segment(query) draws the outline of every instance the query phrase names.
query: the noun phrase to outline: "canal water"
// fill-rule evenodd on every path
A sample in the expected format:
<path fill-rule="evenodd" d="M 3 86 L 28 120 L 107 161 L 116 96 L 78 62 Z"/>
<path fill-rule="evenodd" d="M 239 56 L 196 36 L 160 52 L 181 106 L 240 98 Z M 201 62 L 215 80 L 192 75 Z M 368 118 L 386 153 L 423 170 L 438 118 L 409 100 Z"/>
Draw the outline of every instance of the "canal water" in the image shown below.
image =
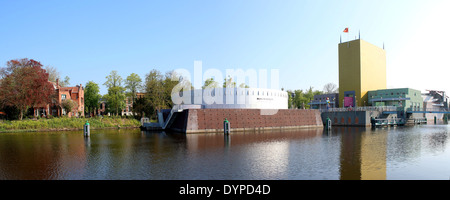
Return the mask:
<path fill-rule="evenodd" d="M 188 134 L 157 132 L 142 132 L 136 129 L 108 130 L 91 130 L 91 138 L 84 138 L 81 131 L 14 133 L 0 133 L 0 179 L 29 180 L 65 179 L 74 180 L 84 179 L 93 180 L 97 179 L 132 180 L 142 179 L 159 180 L 177 180 L 181 179 L 200 180 L 268 179 L 273 180 L 336 180 L 413 179 L 417 180 L 432 179 L 450 180 L 450 152 L 449 139 L 450 125 L 419 125 L 410 127 L 368 128 L 344 127 L 334 127 L 331 132 L 321 129 L 306 129 L 291 131 L 281 131 L 233 133 L 227 138 L 222 134 Z"/>

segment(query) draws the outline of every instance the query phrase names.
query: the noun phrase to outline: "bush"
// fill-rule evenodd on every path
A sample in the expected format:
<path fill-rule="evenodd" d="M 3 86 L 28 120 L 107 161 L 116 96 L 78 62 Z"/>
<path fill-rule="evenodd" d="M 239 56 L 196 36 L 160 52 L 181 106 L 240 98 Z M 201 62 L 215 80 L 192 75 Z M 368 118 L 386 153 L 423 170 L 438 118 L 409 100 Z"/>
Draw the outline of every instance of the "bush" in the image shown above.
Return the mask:
<path fill-rule="evenodd" d="M 82 129 L 87 120 L 90 124 L 91 128 L 99 128 L 116 127 L 119 125 L 122 127 L 140 127 L 140 121 L 135 119 L 130 119 L 115 117 L 93 117 L 88 119 L 80 118 L 56 117 L 47 119 L 43 118 L 36 120 L 26 119 L 21 121 L 17 120 L 10 121 L 6 120 L 0 122 L 0 131 L 17 130 L 38 130 L 61 129 Z"/>

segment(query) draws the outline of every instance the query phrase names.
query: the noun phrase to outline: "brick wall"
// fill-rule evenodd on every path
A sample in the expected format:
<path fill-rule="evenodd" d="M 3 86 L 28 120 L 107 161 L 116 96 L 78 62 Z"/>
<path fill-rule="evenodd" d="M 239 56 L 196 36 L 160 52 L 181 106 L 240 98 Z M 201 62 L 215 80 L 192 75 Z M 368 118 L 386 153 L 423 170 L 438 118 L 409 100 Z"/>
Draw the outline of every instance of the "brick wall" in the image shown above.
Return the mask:
<path fill-rule="evenodd" d="M 205 132 L 223 131 L 223 122 L 226 117 L 230 123 L 230 125 L 232 130 L 247 130 L 263 128 L 277 128 L 294 127 L 323 126 L 319 110 L 297 110 L 281 109 L 272 115 L 261 115 L 261 109 L 190 109 L 184 111 L 178 115 L 173 128 L 179 131 L 188 132 Z M 262 110 L 269 112 L 276 110 Z"/>

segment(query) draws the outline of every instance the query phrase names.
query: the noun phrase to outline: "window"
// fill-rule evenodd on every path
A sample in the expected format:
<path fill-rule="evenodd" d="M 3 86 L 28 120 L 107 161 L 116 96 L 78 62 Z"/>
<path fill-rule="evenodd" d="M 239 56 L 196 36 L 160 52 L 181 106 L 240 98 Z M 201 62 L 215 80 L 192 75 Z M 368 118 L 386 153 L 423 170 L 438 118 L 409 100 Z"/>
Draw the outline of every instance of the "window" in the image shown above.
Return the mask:
<path fill-rule="evenodd" d="M 65 100 L 66 99 L 66 95 L 64 94 L 62 94 L 61 97 L 62 100 Z"/>

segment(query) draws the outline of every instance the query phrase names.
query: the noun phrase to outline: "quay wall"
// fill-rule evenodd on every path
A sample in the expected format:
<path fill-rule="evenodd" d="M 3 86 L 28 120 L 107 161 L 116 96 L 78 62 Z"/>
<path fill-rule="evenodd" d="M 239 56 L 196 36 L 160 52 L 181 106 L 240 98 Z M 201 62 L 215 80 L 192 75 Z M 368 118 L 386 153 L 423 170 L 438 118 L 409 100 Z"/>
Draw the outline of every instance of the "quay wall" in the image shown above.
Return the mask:
<path fill-rule="evenodd" d="M 287 129 L 304 128 L 323 128 L 323 123 L 319 110 L 303 110 L 281 109 L 277 110 L 261 109 L 186 109 L 176 115 L 176 119 L 169 129 L 175 131 L 189 133 L 201 133 L 216 132 L 223 133 L 223 124 L 225 117 L 230 123 L 231 131 L 250 131 L 273 130 Z"/>
<path fill-rule="evenodd" d="M 320 115 L 324 123 L 326 123 L 327 118 L 330 118 L 333 126 L 371 126 L 371 117 L 378 117 L 382 114 L 381 113 L 377 111 L 348 111 L 344 112 L 324 112 Z"/>

